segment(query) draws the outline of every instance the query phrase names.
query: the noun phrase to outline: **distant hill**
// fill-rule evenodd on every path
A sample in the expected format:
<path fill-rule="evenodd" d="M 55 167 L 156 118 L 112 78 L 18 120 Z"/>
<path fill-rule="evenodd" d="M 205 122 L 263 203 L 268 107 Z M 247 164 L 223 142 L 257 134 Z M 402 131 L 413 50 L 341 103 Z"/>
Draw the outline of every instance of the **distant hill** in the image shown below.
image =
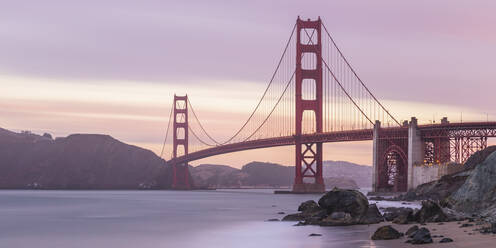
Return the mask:
<path fill-rule="evenodd" d="M 222 188 L 257 187 L 290 187 L 294 181 L 294 167 L 265 162 L 251 162 L 239 169 L 224 165 L 203 164 L 196 167 L 191 167 L 190 171 L 195 182 L 195 186 Z M 324 175 L 326 187 L 330 188 L 335 187 L 348 188 L 371 187 L 371 167 L 340 161 L 326 161 L 324 164 Z"/>
<path fill-rule="evenodd" d="M 51 135 L 47 134 L 41 136 L 27 132 L 16 133 L 0 128 L 0 188 L 7 189 L 39 188 L 46 189 L 128 189 L 151 188 L 169 188 L 171 183 L 170 168 L 165 166 L 165 162 L 151 151 L 123 143 L 107 135 L 85 134 L 76 134 L 63 138 L 52 139 Z"/>
<path fill-rule="evenodd" d="M 349 162 L 343 161 L 324 161 L 323 177 L 327 177 L 350 178 L 357 182 L 357 183 L 360 188 L 370 188 L 372 184 L 372 166 L 361 165 Z"/>

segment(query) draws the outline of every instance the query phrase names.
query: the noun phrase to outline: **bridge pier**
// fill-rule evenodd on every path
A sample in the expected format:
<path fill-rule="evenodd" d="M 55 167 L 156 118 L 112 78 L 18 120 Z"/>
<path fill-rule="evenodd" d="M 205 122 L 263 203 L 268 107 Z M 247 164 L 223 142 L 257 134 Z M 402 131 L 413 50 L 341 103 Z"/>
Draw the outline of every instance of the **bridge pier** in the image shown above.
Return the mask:
<path fill-rule="evenodd" d="M 424 143 L 422 139 L 420 131 L 418 128 L 417 118 L 412 117 L 408 127 L 408 174 L 407 189 L 409 190 L 414 188 L 414 178 L 413 169 L 414 165 L 422 164 L 424 159 Z"/>

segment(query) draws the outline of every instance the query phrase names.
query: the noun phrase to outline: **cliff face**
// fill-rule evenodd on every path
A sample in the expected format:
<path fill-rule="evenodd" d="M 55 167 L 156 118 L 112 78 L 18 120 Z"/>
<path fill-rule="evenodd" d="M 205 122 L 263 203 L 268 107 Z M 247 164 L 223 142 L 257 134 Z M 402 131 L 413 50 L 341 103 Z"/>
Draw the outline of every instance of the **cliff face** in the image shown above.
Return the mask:
<path fill-rule="evenodd" d="M 43 136 L 27 133 L 14 133 L 0 128 L 0 188 L 32 188 L 55 189 L 128 189 L 151 188 L 167 188 L 170 184 L 168 169 L 165 165 L 163 160 L 150 151 L 134 146 L 123 143 L 107 135 L 81 134 L 76 134 L 63 138 L 52 139 L 49 135 Z"/>

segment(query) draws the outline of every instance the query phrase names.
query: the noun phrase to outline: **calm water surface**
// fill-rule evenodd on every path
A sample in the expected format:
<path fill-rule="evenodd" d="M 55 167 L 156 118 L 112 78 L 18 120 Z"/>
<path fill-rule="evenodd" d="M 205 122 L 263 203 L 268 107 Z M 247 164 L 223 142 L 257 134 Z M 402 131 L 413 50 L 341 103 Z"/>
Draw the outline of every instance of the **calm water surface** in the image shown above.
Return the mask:
<path fill-rule="evenodd" d="M 319 196 L 305 195 L 276 195 L 270 190 L 171 191 L 8 191 L 0 191 L 0 247 L 75 248 L 102 247 L 139 248 L 184 247 L 188 248 L 231 247 L 247 248 L 252 247 L 290 248 L 295 247 L 315 248 L 334 247 L 378 247 L 369 240 L 371 234 L 367 226 L 337 227 L 293 226 L 293 222 L 266 222 L 271 218 L 283 218 L 277 212 L 293 213 L 302 201 L 312 199 L 317 200 Z M 322 237 L 307 237 L 311 233 L 321 233 Z"/>

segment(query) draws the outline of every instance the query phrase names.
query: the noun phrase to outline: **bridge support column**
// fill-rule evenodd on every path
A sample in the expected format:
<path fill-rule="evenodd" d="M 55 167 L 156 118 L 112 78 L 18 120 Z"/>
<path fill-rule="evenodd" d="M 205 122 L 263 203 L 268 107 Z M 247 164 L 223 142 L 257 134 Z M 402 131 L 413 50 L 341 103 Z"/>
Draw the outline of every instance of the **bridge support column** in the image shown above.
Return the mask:
<path fill-rule="evenodd" d="M 408 162 L 407 173 L 408 177 L 407 182 L 407 190 L 413 189 L 415 184 L 414 181 L 415 180 L 413 172 L 413 166 L 419 164 L 423 163 L 424 155 L 424 144 L 422 140 L 421 134 L 418 128 L 417 119 L 413 116 L 409 124 L 408 135 Z"/>
<path fill-rule="evenodd" d="M 375 192 L 379 191 L 378 190 L 379 162 L 379 156 L 380 158 L 379 149 L 379 133 L 381 124 L 379 120 L 376 120 L 373 131 L 373 158 L 372 185 L 372 190 Z"/>
<path fill-rule="evenodd" d="M 187 96 L 178 96 L 174 95 L 174 108 L 173 115 L 174 113 L 173 132 L 173 158 L 177 158 L 179 156 L 188 154 L 188 103 Z M 181 164 L 172 164 L 173 173 L 172 184 L 172 189 L 191 189 L 190 177 L 188 165 L 186 162 Z"/>
<path fill-rule="evenodd" d="M 323 101 L 322 67 L 321 22 L 320 18 L 315 21 L 308 20 L 304 21 L 298 17 L 296 31 L 297 35 L 296 44 L 295 98 L 295 143 L 296 147 L 295 166 L 295 181 L 293 187 L 293 192 L 298 193 L 318 193 L 325 192 L 325 186 L 323 181 L 322 168 L 322 143 L 312 142 L 308 142 L 301 140 L 303 114 L 306 110 L 315 113 L 315 129 L 317 133 L 322 133 L 323 121 L 323 115 L 322 113 Z M 315 99 L 303 99 L 302 86 L 304 80 L 315 85 Z M 310 62 L 313 68 L 302 68 L 302 60 L 305 53 L 308 57 L 316 59 Z M 307 37 L 308 33 L 318 35 L 315 42 L 311 36 Z M 302 44 L 302 40 L 308 40 L 307 44 Z"/>

